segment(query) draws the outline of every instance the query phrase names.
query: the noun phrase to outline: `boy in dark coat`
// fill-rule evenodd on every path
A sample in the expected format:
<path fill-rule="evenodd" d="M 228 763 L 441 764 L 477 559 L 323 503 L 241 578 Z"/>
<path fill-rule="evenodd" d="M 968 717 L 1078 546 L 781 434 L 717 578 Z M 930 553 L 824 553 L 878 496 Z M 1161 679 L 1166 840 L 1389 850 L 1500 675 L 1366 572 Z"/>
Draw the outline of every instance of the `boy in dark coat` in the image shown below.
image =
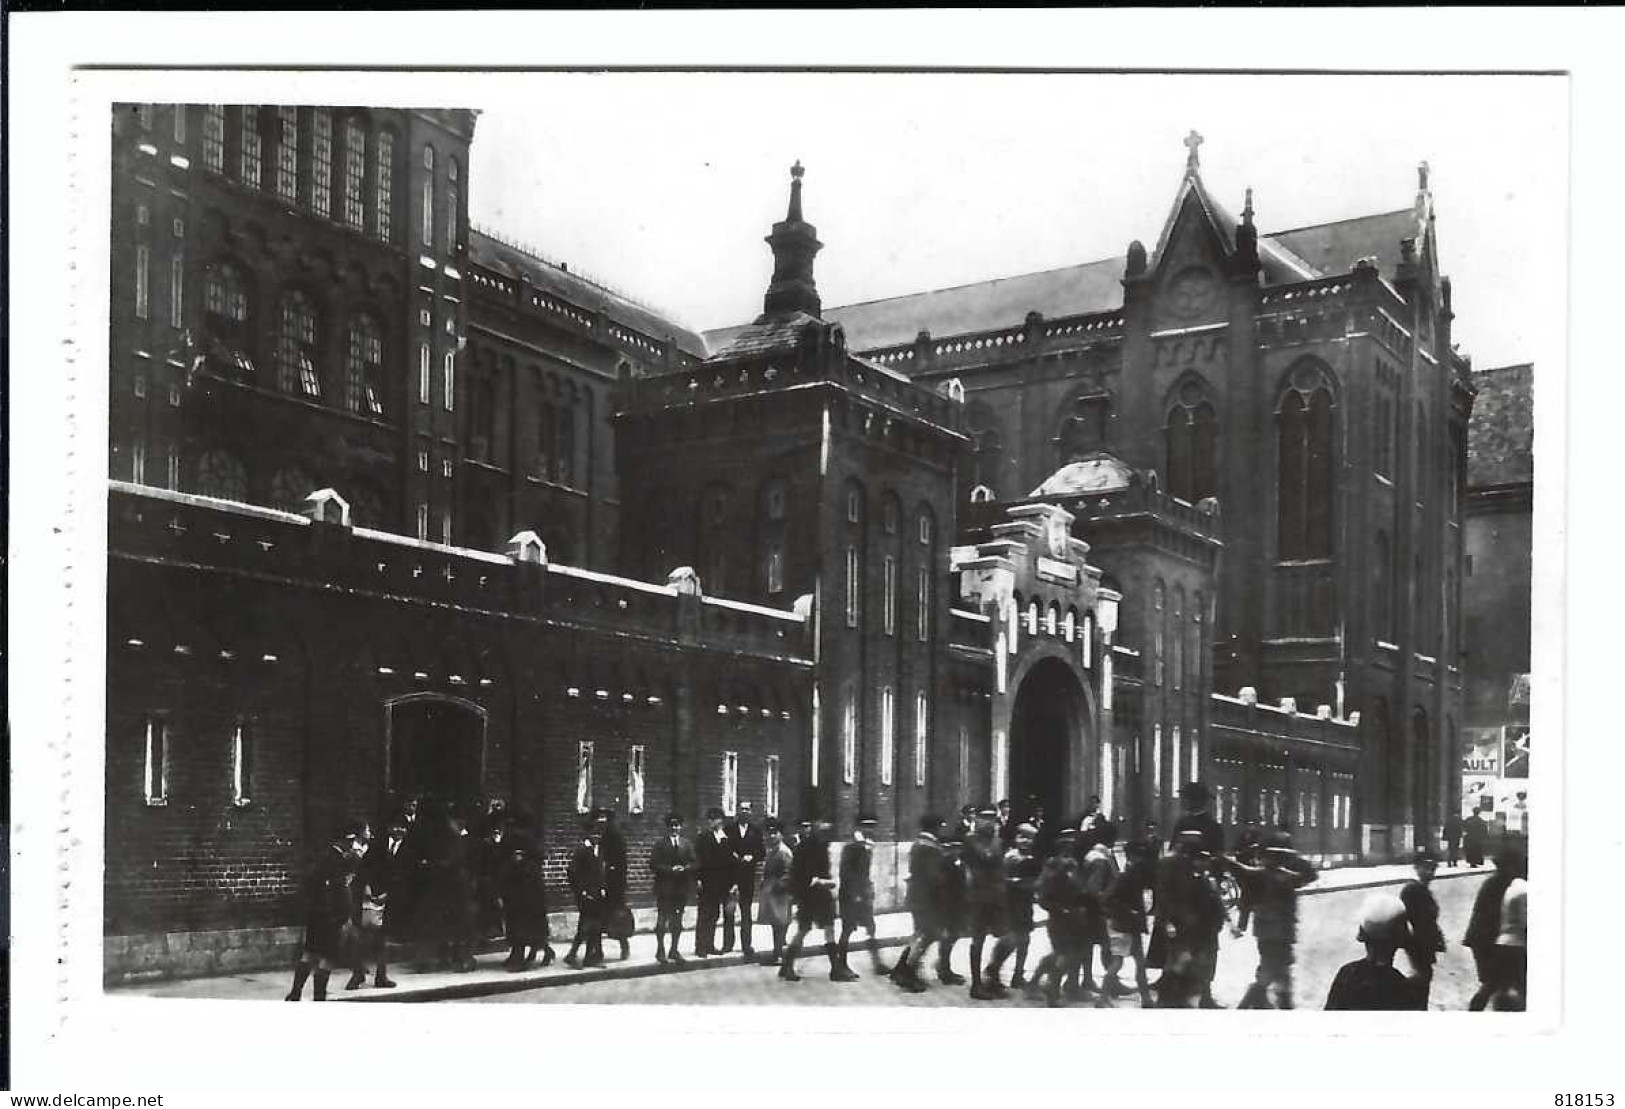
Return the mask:
<path fill-rule="evenodd" d="M 753 902 L 756 896 L 757 874 L 765 856 L 765 841 L 763 828 L 752 822 L 753 808 L 751 801 L 740 801 L 734 818 L 725 828 L 737 863 L 731 901 L 737 901 L 741 950 L 747 959 L 754 957 L 753 932 Z M 731 912 L 734 906 L 730 903 L 725 909 L 724 938 L 723 952 L 731 951 L 732 943 Z"/>
<path fill-rule="evenodd" d="M 1087 931 L 1084 902 L 1086 898 L 1080 864 L 1075 854 L 1077 830 L 1065 829 L 1058 833 L 1054 842 L 1054 852 L 1045 862 L 1037 883 L 1038 901 L 1048 915 L 1047 930 L 1052 952 L 1039 962 L 1028 992 L 1042 988 L 1048 1007 L 1058 1007 L 1061 1002 L 1061 983 L 1076 973 Z"/>
<path fill-rule="evenodd" d="M 1430 848 L 1423 846 L 1416 849 L 1413 857 L 1414 879 L 1405 883 L 1400 892 L 1400 898 L 1405 907 L 1408 932 L 1403 947 L 1412 966 L 1413 976 L 1410 981 L 1416 993 L 1415 1009 L 1424 1010 L 1428 1008 L 1431 985 L 1437 956 L 1445 950 L 1445 940 L 1439 924 L 1440 909 L 1429 887 L 1437 869 L 1438 858 Z"/>
<path fill-rule="evenodd" d="M 1277 830 L 1264 837 L 1260 865 L 1250 865 L 1234 858 L 1228 862 L 1252 891 L 1252 927 L 1259 953 L 1259 964 L 1253 981 L 1238 1008 L 1270 1008 L 1270 990 L 1275 990 L 1275 1008 L 1289 1009 L 1293 1007 L 1292 980 L 1297 924 L 1298 889 L 1315 878 L 1314 865 L 1293 851 L 1289 833 Z"/>
<path fill-rule="evenodd" d="M 1480 987 L 1469 1002 L 1469 1011 L 1482 1011 L 1492 997 L 1502 989 L 1506 978 L 1503 952 L 1496 943 L 1500 932 L 1502 902 L 1509 886 L 1526 868 L 1526 860 L 1520 845 L 1507 843 L 1496 853 L 1495 872 L 1484 881 L 1477 892 L 1463 943 L 1472 951 Z"/>
<path fill-rule="evenodd" d="M 577 937 L 585 942 L 586 956 L 580 965 L 586 967 L 603 966 L 604 960 L 601 941 L 606 903 L 606 876 L 602 850 L 602 829 L 595 823 L 588 832 L 585 840 L 573 852 L 568 869 L 568 882 L 578 908 L 578 922 Z M 566 956 L 565 963 L 574 965 L 574 956 Z"/>
<path fill-rule="evenodd" d="M 951 963 L 953 947 L 967 929 L 967 896 L 964 860 L 965 838 L 954 829 L 942 843 L 943 876 L 940 888 L 938 957 L 936 963 L 936 980 L 945 985 L 965 985 L 966 979 L 952 970 Z"/>
<path fill-rule="evenodd" d="M 678 946 L 691 879 L 697 865 L 692 843 L 681 834 L 683 823 L 681 816 L 672 812 L 666 817 L 667 835 L 656 841 L 651 849 L 650 864 L 653 873 L 657 915 L 655 930 L 657 941 L 656 962 L 663 964 L 670 961 L 679 965 L 685 961 L 679 953 Z M 668 935 L 670 939 L 669 955 L 665 942 Z"/>
<path fill-rule="evenodd" d="M 510 946 L 510 955 L 503 965 L 509 971 L 521 971 L 531 967 L 540 951 L 543 967 L 550 965 L 555 957 L 549 942 L 550 932 L 546 895 L 546 878 L 542 853 L 528 830 L 514 829 L 503 838 L 507 853 L 500 877 L 500 889 L 504 919 L 505 938 Z"/>
<path fill-rule="evenodd" d="M 353 823 L 346 826 L 319 856 L 306 876 L 303 889 L 305 928 L 302 946 L 295 963 L 293 983 L 284 1000 L 296 1002 L 301 1000 L 305 981 L 314 973 L 314 1001 L 326 1001 L 330 971 L 346 962 L 345 941 L 346 926 L 353 923 L 356 902 L 352 887 L 358 863 L 367 849 L 368 833 L 366 825 Z"/>
<path fill-rule="evenodd" d="M 1005 992 L 999 976 L 1005 959 L 1014 951 L 1016 958 L 1010 989 L 1023 989 L 1026 985 L 1025 968 L 1034 922 L 1034 896 L 1042 862 L 1034 856 L 1033 847 L 1037 830 L 1032 824 L 1022 823 L 1016 827 L 1011 843 L 1003 858 L 1006 932 L 996 943 L 986 975 L 989 986 L 997 993 Z"/>
<path fill-rule="evenodd" d="M 1126 866 L 1115 877 L 1105 899 L 1108 936 L 1108 953 L 1116 965 L 1109 964 L 1102 988 L 1106 998 L 1126 997 L 1131 991 L 1121 983 L 1118 973 L 1123 958 L 1133 957 L 1136 969 L 1136 986 L 1143 1008 L 1153 1007 L 1146 972 L 1147 962 L 1143 938 L 1147 930 L 1146 896 L 1155 884 L 1155 859 L 1145 842 L 1130 840 L 1125 845 Z"/>
<path fill-rule="evenodd" d="M 1202 850 L 1203 836 L 1199 828 L 1187 828 L 1176 835 L 1176 853 L 1158 864 L 1157 926 L 1165 936 L 1165 969 L 1158 985 L 1159 1007 L 1186 1008 L 1194 999 L 1204 1008 L 1218 1008 L 1210 993 L 1219 933 L 1225 917 L 1222 900 L 1207 872 L 1207 859 Z"/>
<path fill-rule="evenodd" d="M 997 833 L 997 811 L 990 806 L 977 812 L 977 823 L 962 849 L 965 886 L 966 920 L 971 939 L 970 952 L 972 982 L 969 996 L 975 1000 L 996 1000 L 1007 996 L 1007 991 L 995 976 L 986 982 L 982 959 L 986 939 L 991 935 L 997 941 L 1006 935 L 1004 850 Z"/>
<path fill-rule="evenodd" d="M 824 949 L 830 964 L 830 980 L 836 982 L 856 981 L 856 977 L 841 962 L 834 935 L 835 901 L 834 889 L 837 884 L 830 874 L 829 849 L 830 823 L 820 820 L 806 839 L 794 849 L 792 864 L 792 884 L 797 904 L 797 931 L 785 953 L 778 977 L 787 981 L 799 981 L 802 977 L 795 971 L 795 963 L 807 933 L 817 926 L 823 930 L 825 939 Z"/>
<path fill-rule="evenodd" d="M 892 981 L 907 992 L 922 992 L 927 988 L 917 972 L 931 944 L 940 941 L 942 928 L 941 915 L 945 869 L 943 850 L 938 837 L 945 823 L 940 816 L 929 812 L 921 818 L 919 833 L 909 852 L 909 871 L 905 901 L 912 918 L 913 933 L 892 973 Z"/>
<path fill-rule="evenodd" d="M 848 973 L 852 973 L 848 960 L 850 940 L 856 929 L 861 928 L 867 932 L 867 946 L 876 975 L 884 975 L 890 972 L 881 959 L 876 932 L 874 912 L 875 891 L 872 876 L 872 835 L 878 823 L 875 817 L 865 814 L 859 820 L 851 840 L 842 847 L 839 863 L 839 908 L 842 926 L 839 944 L 840 963 Z"/>

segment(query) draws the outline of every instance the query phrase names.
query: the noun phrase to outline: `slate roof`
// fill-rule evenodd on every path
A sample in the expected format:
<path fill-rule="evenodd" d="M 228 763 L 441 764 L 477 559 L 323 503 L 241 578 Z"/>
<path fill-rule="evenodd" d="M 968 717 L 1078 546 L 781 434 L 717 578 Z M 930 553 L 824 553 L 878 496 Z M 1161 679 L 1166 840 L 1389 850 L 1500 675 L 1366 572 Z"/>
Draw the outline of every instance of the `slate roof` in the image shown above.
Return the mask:
<path fill-rule="evenodd" d="M 1018 326 L 1031 310 L 1050 318 L 1115 310 L 1122 306 L 1121 280 L 1127 258 L 1120 256 L 1072 266 L 825 309 L 823 318 L 843 324 L 851 350 L 868 350 L 911 343 L 922 328 L 937 337 Z M 1358 258 L 1374 255 L 1380 258 L 1382 272 L 1391 273 L 1399 258 L 1399 240 L 1419 234 L 1412 208 L 1261 235 L 1259 249 L 1267 284 L 1296 281 L 1311 277 L 1348 272 Z M 743 325 L 706 331 L 705 336 L 715 350 L 745 330 Z"/>
<path fill-rule="evenodd" d="M 1470 488 L 1533 482 L 1533 417 L 1532 364 L 1520 364 L 1475 372 L 1471 378 L 1477 392 L 1468 429 L 1468 483 Z"/>
<path fill-rule="evenodd" d="M 1077 495 L 1126 488 L 1132 481 L 1132 470 L 1124 463 L 1112 456 L 1102 454 L 1091 458 L 1070 463 L 1057 470 L 1028 496 L 1033 497 Z"/>
<path fill-rule="evenodd" d="M 713 359 L 746 357 L 781 350 L 792 350 L 798 345 L 801 333 L 810 324 L 818 325 L 821 321 L 806 312 L 799 311 L 786 315 L 769 317 L 735 330 L 733 335 L 723 344 L 713 341 Z"/>
<path fill-rule="evenodd" d="M 476 263 L 517 280 L 522 270 L 532 285 L 587 311 L 601 311 L 613 321 L 641 333 L 658 342 L 670 337 L 682 351 L 703 359 L 708 349 L 704 337 L 698 332 L 664 314 L 524 249 L 495 238 L 474 227 L 469 237 L 469 258 Z"/>

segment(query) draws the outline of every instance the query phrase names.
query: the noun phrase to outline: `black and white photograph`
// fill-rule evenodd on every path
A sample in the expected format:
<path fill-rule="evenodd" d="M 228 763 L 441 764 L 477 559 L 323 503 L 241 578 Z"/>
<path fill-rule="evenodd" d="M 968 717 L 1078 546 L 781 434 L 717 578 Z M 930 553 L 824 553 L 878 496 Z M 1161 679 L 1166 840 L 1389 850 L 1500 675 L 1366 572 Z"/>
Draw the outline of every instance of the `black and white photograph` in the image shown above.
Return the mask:
<path fill-rule="evenodd" d="M 352 1000 L 1517 1010 L 1525 1004 L 1528 799 L 1527 760 L 1480 767 L 1484 739 L 1529 730 L 1532 450 L 1540 333 L 1492 308 L 1512 257 L 1479 248 L 1475 224 L 1513 222 L 1562 181 L 1559 78 L 610 73 L 518 77 L 513 107 L 127 103 L 112 106 L 105 953 L 108 986 L 166 996 Z M 1295 120 L 1240 127 L 1226 102 L 1264 93 L 1309 106 L 1429 101 L 1424 126 L 1386 123 L 1380 142 L 1281 147 Z M 1145 96 L 1152 105 L 1089 144 L 1058 140 L 1063 104 Z M 1483 112 L 1496 99 L 1551 106 L 1486 148 Z M 628 157 L 622 142 L 657 95 L 667 133 Z M 603 115 L 576 125 L 533 105 L 596 103 Z M 1498 170 L 1506 188 L 1482 198 L 1470 184 Z M 824 103 L 818 135 L 797 127 Z"/>
<path fill-rule="evenodd" d="M 106 1029 L 207 1019 L 327 1039 L 389 1027 L 418 1044 L 451 1027 L 562 1037 L 677 1022 L 714 1036 L 795 1027 L 824 1034 L 1251 1037 L 1367 1035 L 1491 1043 L 1555 1029 L 1567 1010 L 1559 970 L 1592 953 L 1563 945 L 1585 832 L 1563 830 L 1581 768 L 1564 736 L 1568 444 L 1575 85 L 1556 65 L 1461 68 L 1202 64 L 1112 65 L 1096 47 L 1085 64 L 984 64 L 700 53 L 687 65 L 571 58 L 363 68 L 312 55 L 273 69 L 150 60 L 86 69 L 73 79 L 65 543 L 67 668 L 63 732 L 40 748 L 57 775 L 58 959 L 50 992 Z M 861 13 L 757 14 L 756 31 Z"/>

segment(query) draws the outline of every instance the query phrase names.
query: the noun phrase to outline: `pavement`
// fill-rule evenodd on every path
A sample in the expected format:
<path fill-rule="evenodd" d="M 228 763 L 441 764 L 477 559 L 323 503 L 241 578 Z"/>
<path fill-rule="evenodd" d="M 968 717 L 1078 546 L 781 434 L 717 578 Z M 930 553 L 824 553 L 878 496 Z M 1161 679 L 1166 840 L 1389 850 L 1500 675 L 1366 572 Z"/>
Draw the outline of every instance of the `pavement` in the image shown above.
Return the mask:
<path fill-rule="evenodd" d="M 690 905 L 681 944 L 686 962 L 678 966 L 657 963 L 653 933 L 638 933 L 629 940 L 629 956 L 621 961 L 615 941 L 606 941 L 606 965 L 593 968 L 569 968 L 563 962 L 569 939 L 553 944 L 559 958 L 550 967 L 510 973 L 501 967 L 506 951 L 477 957 L 477 969 L 469 972 L 417 971 L 406 965 L 389 967 L 389 976 L 399 984 L 393 989 L 366 988 L 347 992 L 342 988 L 346 973 L 335 971 L 328 1000 L 348 1002 L 425 1002 L 492 997 L 650 977 L 672 978 L 681 1000 L 696 1001 L 696 984 L 712 971 L 747 966 L 741 952 L 703 958 L 692 957 L 694 908 Z M 108 997 L 165 997 L 220 1000 L 281 1000 L 290 986 L 290 967 L 273 970 L 111 987 L 106 992 Z M 1413 876 L 1408 864 L 1328 869 L 1300 893 L 1305 900 L 1300 916 L 1342 921 L 1357 909 L 1359 897 L 1339 897 L 1321 913 L 1315 903 L 1319 897 L 1399 884 Z M 905 911 L 877 914 L 877 935 L 883 947 L 896 948 L 907 942 L 911 920 Z M 1493 868 L 1441 867 L 1433 884 L 1442 905 L 1457 879 L 1488 875 Z M 808 979 L 826 974 L 818 933 L 811 933 L 803 969 Z M 1045 948 L 1042 926 L 1035 933 L 1031 967 Z M 770 932 L 763 926 L 754 930 L 760 950 L 770 949 Z M 573 989 L 546 998 L 550 1001 L 588 1000 Z M 752 967 L 748 975 L 778 985 L 771 970 Z M 1250 936 L 1230 941 L 1225 945 L 1233 951 L 1252 947 Z M 854 950 L 853 968 L 863 975 L 869 960 Z M 956 966 L 967 958 L 968 942 L 956 944 Z M 888 987 L 887 1003 L 899 1003 L 906 995 Z M 635 1000 L 646 1004 L 654 999 L 641 987 Z M 1356 949 L 1339 962 L 1359 955 Z M 952 991 L 963 1000 L 963 990 Z"/>

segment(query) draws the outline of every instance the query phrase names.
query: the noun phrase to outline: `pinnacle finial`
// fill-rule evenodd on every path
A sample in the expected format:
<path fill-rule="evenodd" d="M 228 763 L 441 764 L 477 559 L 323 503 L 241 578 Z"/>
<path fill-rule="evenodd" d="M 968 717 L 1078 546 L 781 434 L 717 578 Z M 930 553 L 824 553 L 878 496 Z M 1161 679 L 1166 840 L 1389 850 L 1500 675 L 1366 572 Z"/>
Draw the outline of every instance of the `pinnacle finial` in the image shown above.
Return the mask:
<path fill-rule="evenodd" d="M 789 203 L 786 218 L 790 222 L 801 222 L 803 218 L 801 199 L 802 180 L 805 171 L 798 158 L 791 168 L 791 187 Z"/>
<path fill-rule="evenodd" d="M 1254 213 L 1253 202 L 1253 189 L 1249 186 L 1245 191 L 1244 207 L 1242 214 L 1244 225 L 1251 226 L 1253 222 Z"/>
<path fill-rule="evenodd" d="M 1193 128 L 1183 141 L 1188 150 L 1187 165 L 1187 173 L 1193 173 L 1199 170 L 1199 147 L 1205 141 L 1202 135 Z"/>
<path fill-rule="evenodd" d="M 1421 161 L 1417 167 L 1418 179 L 1418 190 L 1425 193 L 1429 188 L 1429 178 L 1430 168 L 1427 161 Z"/>

